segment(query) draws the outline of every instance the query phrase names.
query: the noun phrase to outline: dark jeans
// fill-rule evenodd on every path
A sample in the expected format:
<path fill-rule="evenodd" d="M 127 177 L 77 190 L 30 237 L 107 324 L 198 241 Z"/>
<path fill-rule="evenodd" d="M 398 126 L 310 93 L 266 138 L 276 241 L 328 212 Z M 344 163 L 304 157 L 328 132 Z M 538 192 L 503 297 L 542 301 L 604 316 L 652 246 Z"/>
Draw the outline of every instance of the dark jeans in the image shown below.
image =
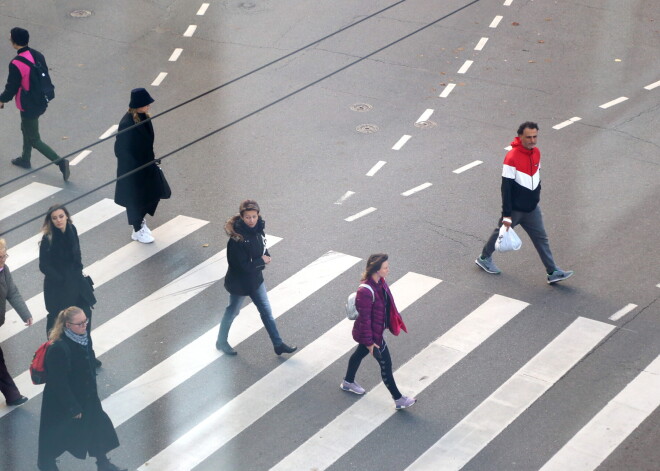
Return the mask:
<path fill-rule="evenodd" d="M 54 150 L 41 140 L 39 132 L 39 125 L 38 118 L 26 118 L 21 113 L 21 129 L 23 136 L 23 150 L 21 159 L 29 164 L 31 157 L 32 148 L 35 148 L 50 160 L 53 161 L 58 161 L 60 158 Z"/>
<path fill-rule="evenodd" d="M 374 346 L 374 356 L 378 362 L 381 370 L 381 375 L 383 382 L 389 391 L 394 400 L 399 400 L 402 396 L 397 387 L 392 372 L 392 363 L 389 350 L 384 339 L 380 349 Z M 346 374 L 345 381 L 352 383 L 355 381 L 355 376 L 363 358 L 370 354 L 368 349 L 364 344 L 359 344 L 355 351 L 350 357 Z"/>
<path fill-rule="evenodd" d="M 5 397 L 8 402 L 13 401 L 19 399 L 21 395 L 12 378 L 8 371 L 6 366 L 2 349 L 0 347 L 0 390 Z"/>

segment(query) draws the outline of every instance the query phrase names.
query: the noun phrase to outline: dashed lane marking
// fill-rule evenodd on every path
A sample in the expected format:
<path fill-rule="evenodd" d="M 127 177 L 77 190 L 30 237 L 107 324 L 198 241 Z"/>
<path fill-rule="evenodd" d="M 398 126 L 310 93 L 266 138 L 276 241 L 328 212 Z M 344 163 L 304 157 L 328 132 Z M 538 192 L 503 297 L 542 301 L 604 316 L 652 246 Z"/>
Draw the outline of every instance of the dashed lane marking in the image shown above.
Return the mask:
<path fill-rule="evenodd" d="M 491 28 L 495 28 L 498 26 L 500 22 L 503 18 L 503 16 L 499 15 L 494 18 L 489 26 Z"/>
<path fill-rule="evenodd" d="M 118 129 L 118 125 L 113 125 L 99 137 L 100 140 L 104 139 L 110 136 L 115 133 Z"/>
<path fill-rule="evenodd" d="M 628 100 L 628 97 L 623 96 L 616 99 L 599 106 L 600 108 L 605 109 L 614 106 L 627 100 Z"/>
<path fill-rule="evenodd" d="M 92 153 L 92 151 L 90 150 L 83 150 L 82 152 L 78 154 L 75 158 L 70 161 L 70 166 L 74 166 L 81 162 L 82 160 Z"/>
<path fill-rule="evenodd" d="M 386 163 L 386 161 L 379 161 L 367 172 L 366 176 L 374 176 Z"/>
<path fill-rule="evenodd" d="M 487 43 L 488 39 L 487 37 L 482 37 L 477 44 L 474 49 L 474 50 L 481 51 L 485 45 Z"/>
<path fill-rule="evenodd" d="M 478 160 L 476 160 L 453 171 L 453 173 L 458 174 L 477 166 L 483 163 L 482 161 Z"/>
<path fill-rule="evenodd" d="M 553 125 L 553 129 L 558 130 L 563 128 L 571 124 L 580 120 L 582 119 L 579 117 L 574 117 L 569 119 L 554 126 Z"/>
<path fill-rule="evenodd" d="M 458 71 L 457 73 L 460 74 L 465 74 L 473 63 L 473 61 L 471 60 L 466 60 L 465 62 Z"/>
<path fill-rule="evenodd" d="M 433 183 L 427 182 L 425 183 L 420 185 L 404 192 L 400 194 L 406 197 L 423 190 L 433 185 L 431 184 Z"/>
<path fill-rule="evenodd" d="M 446 98 L 451 92 L 455 87 L 457 85 L 454 83 L 449 83 L 442 92 L 439 96 L 441 98 Z"/>
<path fill-rule="evenodd" d="M 349 198 L 356 193 L 352 191 L 348 191 L 333 204 L 340 205 Z"/>
<path fill-rule="evenodd" d="M 202 3 L 197 13 L 198 16 L 203 16 L 206 12 L 209 6 L 209 3 Z"/>
<path fill-rule="evenodd" d="M 628 313 L 637 308 L 636 304 L 629 303 L 629 304 L 624 307 L 609 317 L 610 320 L 615 321 L 619 320 L 620 319 Z"/>
<path fill-rule="evenodd" d="M 350 222 L 354 221 L 358 219 L 375 211 L 376 211 L 376 207 L 370 207 L 351 216 L 345 219 L 345 221 Z"/>
<path fill-rule="evenodd" d="M 175 48 L 170 57 L 168 60 L 172 62 L 177 61 L 181 54 L 183 50 L 182 48 Z"/>
<path fill-rule="evenodd" d="M 421 122 L 426 121 L 430 118 L 434 111 L 433 109 L 426 109 L 424 113 L 420 116 L 416 122 L 416 123 L 420 123 Z"/>
<path fill-rule="evenodd" d="M 392 148 L 392 150 L 400 150 L 407 142 L 412 136 L 408 135 L 403 135 Z"/>
<path fill-rule="evenodd" d="M 651 90 L 659 86 L 660 86 L 660 81 L 657 81 L 657 82 L 650 84 L 644 87 L 644 89 L 649 90 Z"/>
<path fill-rule="evenodd" d="M 159 86 L 166 77 L 169 74 L 166 72 L 161 72 L 157 77 L 152 83 L 151 85 L 154 86 Z"/>
<path fill-rule="evenodd" d="M 186 37 L 192 37 L 194 33 L 197 28 L 197 25 L 189 25 L 187 29 L 184 33 L 183 36 Z"/>

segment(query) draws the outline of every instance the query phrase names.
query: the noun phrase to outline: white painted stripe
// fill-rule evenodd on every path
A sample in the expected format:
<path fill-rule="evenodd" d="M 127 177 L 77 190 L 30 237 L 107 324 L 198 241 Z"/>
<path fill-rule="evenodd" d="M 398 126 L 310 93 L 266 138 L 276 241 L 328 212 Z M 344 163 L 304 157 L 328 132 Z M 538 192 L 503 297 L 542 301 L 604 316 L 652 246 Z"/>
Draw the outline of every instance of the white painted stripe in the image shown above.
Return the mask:
<path fill-rule="evenodd" d="M 186 37 L 192 37 L 197 28 L 197 25 L 189 25 L 187 29 L 184 33 L 183 36 Z"/>
<path fill-rule="evenodd" d="M 352 322 L 345 319 L 222 407 L 217 410 L 165 449 L 142 465 L 139 470 L 157 469 L 161 471 L 188 470 L 192 469 L 236 436 L 349 351 L 356 345 L 351 335 Z M 442 281 L 413 273 L 407 273 L 403 278 L 392 284 L 391 289 L 400 311 L 402 311 Z M 399 295 L 407 302 L 399 302 Z"/>
<path fill-rule="evenodd" d="M 345 219 L 345 221 L 350 222 L 354 221 L 372 212 L 376 211 L 376 207 L 370 207 L 351 216 Z"/>
<path fill-rule="evenodd" d="M 609 317 L 610 320 L 614 321 L 618 320 L 630 312 L 637 308 L 637 305 L 635 304 L 630 303 Z"/>
<path fill-rule="evenodd" d="M 629 99 L 628 98 L 623 96 L 616 99 L 599 106 L 600 108 L 605 109 L 606 109 L 613 106 L 625 101 Z"/>
<path fill-rule="evenodd" d="M 552 127 L 557 130 L 558 130 L 563 128 L 573 123 L 581 120 L 583 118 L 577 117 L 573 117 L 569 119 Z"/>
<path fill-rule="evenodd" d="M 455 87 L 457 85 L 454 83 L 449 83 L 442 92 L 439 96 L 439 97 L 444 98 L 446 98 L 451 92 Z"/>
<path fill-rule="evenodd" d="M 104 139 L 110 136 L 115 133 L 118 129 L 118 125 L 113 125 L 98 138 L 100 139 Z"/>
<path fill-rule="evenodd" d="M 209 6 L 209 3 L 202 3 L 197 13 L 198 16 L 203 16 L 206 12 Z"/>
<path fill-rule="evenodd" d="M 84 272 L 92 277 L 95 283 L 95 288 L 99 288 L 103 284 L 140 263 L 207 224 L 209 222 L 185 216 L 178 216 L 152 231 L 156 242 L 146 245 L 133 241 L 102 259 L 85 268 Z M 26 303 L 33 316 L 35 323 L 45 318 L 47 313 L 42 292 L 29 299 Z M 4 325 L 0 332 L 0 342 L 16 334 L 24 329 L 23 324 L 19 322 L 15 324 Z M 8 319 L 15 315 L 11 312 L 7 314 Z"/>
<path fill-rule="evenodd" d="M 166 72 L 161 72 L 157 77 L 152 83 L 151 85 L 154 86 L 159 86 L 166 77 L 169 74 Z"/>
<path fill-rule="evenodd" d="M 482 161 L 478 160 L 472 162 L 457 169 L 453 170 L 453 173 L 458 174 L 477 166 L 483 163 Z"/>
<path fill-rule="evenodd" d="M 429 182 L 425 183 L 420 185 L 404 192 L 400 195 L 405 196 L 409 196 L 415 193 L 423 190 L 433 185 Z"/>
<path fill-rule="evenodd" d="M 181 48 L 175 48 L 168 60 L 172 62 L 177 61 L 183 51 L 183 49 Z"/>
<path fill-rule="evenodd" d="M 474 50 L 481 51 L 485 45 L 487 43 L 488 39 L 487 37 L 482 37 L 477 44 L 474 49 Z"/>
<path fill-rule="evenodd" d="M 656 287 L 660 288 L 660 284 L 657 284 Z"/>
<path fill-rule="evenodd" d="M 19 212 L 59 192 L 62 188 L 57 187 L 36 182 L 33 182 L 1 198 L 0 199 L 0 221 Z"/>
<path fill-rule="evenodd" d="M 434 111 L 433 109 L 426 109 L 424 113 L 420 116 L 416 122 L 417 123 L 423 122 L 428 120 L 430 118 Z"/>
<path fill-rule="evenodd" d="M 386 161 L 378 161 L 366 174 L 366 176 L 374 176 L 386 163 Z"/>
<path fill-rule="evenodd" d="M 660 406 L 660 356 L 658 356 L 615 397 L 543 466 L 540 471 L 563 471 L 569 469 L 573 471 L 590 471 L 595 469 L 656 409 Z"/>
<path fill-rule="evenodd" d="M 406 471 L 437 470 L 440 462 L 443 470 L 459 470 L 464 466 L 491 441 L 539 398 L 613 330 L 614 326 L 582 317 L 579 317 L 493 393 L 408 467 Z"/>
<path fill-rule="evenodd" d="M 491 28 L 496 28 L 499 24 L 500 22 L 503 18 L 503 16 L 498 15 L 497 17 L 496 15 L 489 26 Z"/>
<path fill-rule="evenodd" d="M 90 150 L 84 150 L 78 154 L 75 158 L 70 161 L 70 166 L 75 166 L 79 163 L 85 158 L 93 152 Z"/>
<path fill-rule="evenodd" d="M 392 150 L 400 150 L 407 142 L 412 136 L 408 135 L 403 135 L 392 148 Z"/>
<path fill-rule="evenodd" d="M 512 146 L 508 145 L 510 146 L 505 147 L 504 150 L 508 151 L 512 150 Z"/>
<path fill-rule="evenodd" d="M 217 338 L 218 327 L 213 327 L 204 334 L 103 401 L 103 408 L 111 417 L 115 426 L 119 426 L 223 355 L 213 347 Z M 352 256 L 330 251 L 286 280 L 268 293 L 273 316 L 277 318 L 298 304 L 360 261 L 360 259 Z M 255 306 L 251 303 L 242 309 L 232 325 L 228 341 L 234 347 L 264 327 Z"/>
<path fill-rule="evenodd" d="M 466 60 L 465 62 L 458 71 L 457 73 L 461 74 L 465 74 L 473 63 L 473 61 L 471 60 Z"/>
<path fill-rule="evenodd" d="M 71 218 L 74 222 L 79 235 L 81 235 L 93 228 L 105 222 L 123 212 L 124 208 L 114 203 L 114 201 L 106 198 L 98 202 L 71 216 Z M 9 266 L 13 272 L 30 262 L 37 259 L 39 255 L 39 244 L 43 234 L 39 233 L 20 243 L 15 246 L 8 248 L 11 255 Z"/>
<path fill-rule="evenodd" d="M 644 89 L 649 90 L 651 90 L 659 86 L 660 86 L 660 81 L 658 81 L 644 87 Z"/>
<path fill-rule="evenodd" d="M 510 6 L 512 4 L 513 0 L 505 0 L 503 5 L 506 6 Z"/>
<path fill-rule="evenodd" d="M 333 204 L 340 205 L 349 198 L 356 193 L 352 191 L 348 191 L 340 198 Z"/>
<path fill-rule="evenodd" d="M 525 308 L 528 304 L 524 302 L 495 294 L 487 301 L 414 357 L 394 373 L 398 385 L 405 385 L 407 395 L 416 396 L 471 352 Z M 354 404 L 272 468 L 271 471 L 285 471 L 303 469 L 323 470 L 328 468 L 395 413 L 391 397 L 385 386 L 381 383 Z M 397 298 L 397 306 L 402 302 Z"/>

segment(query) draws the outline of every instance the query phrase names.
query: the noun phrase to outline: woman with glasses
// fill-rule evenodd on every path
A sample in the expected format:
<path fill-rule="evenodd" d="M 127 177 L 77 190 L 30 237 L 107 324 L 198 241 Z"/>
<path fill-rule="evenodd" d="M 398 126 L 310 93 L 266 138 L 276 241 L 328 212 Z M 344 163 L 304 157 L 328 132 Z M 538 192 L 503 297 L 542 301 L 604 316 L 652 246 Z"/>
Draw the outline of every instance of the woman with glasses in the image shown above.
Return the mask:
<path fill-rule="evenodd" d="M 263 270 L 272 260 L 267 248 L 264 230 L 265 222 L 259 214 L 260 208 L 255 200 L 245 200 L 240 204 L 239 213 L 228 220 L 225 226 L 225 231 L 229 237 L 227 248 L 228 269 L 226 275 L 224 285 L 230 296 L 229 302 L 222 319 L 216 344 L 216 348 L 228 355 L 238 354 L 228 343 L 228 333 L 234 319 L 239 313 L 245 298 L 249 296 L 259 311 L 261 319 L 273 344 L 276 355 L 295 352 L 297 347 L 289 346 L 282 341 L 274 320 L 268 298 L 263 276 Z"/>
<path fill-rule="evenodd" d="M 97 471 L 128 471 L 112 464 L 106 454 L 119 446 L 118 438 L 111 420 L 103 410 L 98 393 L 92 354 L 87 329 L 88 320 L 82 308 L 73 306 L 65 309 L 59 313 L 49 334 L 50 345 L 46 353 L 45 366 L 48 375 L 43 394 L 39 432 L 38 455 L 38 469 L 42 471 L 55 471 L 59 469 L 55 460 L 66 450 L 78 459 L 85 459 L 88 455 L 96 458 Z"/>
<path fill-rule="evenodd" d="M 90 294 L 92 290 L 82 272 L 83 268 L 79 238 L 76 228 L 66 207 L 62 205 L 53 205 L 48 210 L 42 226 L 42 236 L 39 253 L 39 267 L 44 276 L 44 298 L 47 311 L 47 333 L 50 331 L 60 311 L 72 305 L 80 306 L 84 311 L 89 322 L 87 326 L 87 333 L 91 333 L 91 322 L 92 312 L 91 307 L 95 301 Z M 95 359 L 96 367 L 101 367 L 101 362 Z"/>

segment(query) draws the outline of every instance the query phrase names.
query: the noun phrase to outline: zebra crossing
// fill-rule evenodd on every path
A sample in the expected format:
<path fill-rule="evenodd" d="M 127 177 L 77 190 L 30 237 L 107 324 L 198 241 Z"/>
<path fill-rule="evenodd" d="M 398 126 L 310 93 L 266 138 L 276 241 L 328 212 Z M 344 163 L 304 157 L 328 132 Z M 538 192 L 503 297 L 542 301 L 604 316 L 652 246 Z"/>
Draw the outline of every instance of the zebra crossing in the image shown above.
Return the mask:
<path fill-rule="evenodd" d="M 143 456 L 130 456 L 131 466 L 140 470 L 183 471 L 213 465 L 213 456 L 304 387 L 319 381 L 331 366 L 343 363 L 355 344 L 351 337 L 351 322 L 343 318 L 225 403 L 194 419 L 195 425 L 187 429 L 167 431 L 167 443 Z M 559 381 L 616 329 L 614 325 L 578 316 L 509 378 L 422 453 L 399 470 L 460 470 L 551 388 L 562 387 Z M 511 320 L 535 307 L 524 301 L 496 294 L 484 295 L 476 309 L 466 310 L 454 326 L 438 326 L 433 341 L 393 372 L 405 392 L 425 402 L 437 401 L 426 390 L 511 324 Z M 542 470 L 596 469 L 660 404 L 660 357 L 656 358 L 619 392 L 572 437 L 556 447 L 555 454 L 543 465 Z M 273 471 L 329 469 L 397 414 L 416 414 L 415 409 L 397 413 L 385 386 L 379 383 L 317 430 L 310 431 L 302 443 L 293 444 L 279 460 L 268 464 Z M 133 379 L 116 388 L 101 402 L 120 433 L 144 412 L 224 356 L 214 348 L 217 326 L 197 332 L 197 337 Z M 107 320 L 93 325 L 95 353 L 101 358 L 212 287 L 218 288 L 227 268 L 226 250 L 221 250 Z M 360 257 L 324 248 L 311 263 L 296 264 L 295 272 L 268 291 L 274 318 L 278 319 L 314 297 L 324 288 L 345 289 L 343 280 L 356 277 L 363 261 Z M 85 272 L 94 278 L 96 289 L 185 240 L 210 222 L 180 214 L 153 230 L 156 242 L 147 246 L 132 241 L 86 267 Z M 400 311 L 405 314 L 410 307 L 443 291 L 442 279 L 409 271 L 390 284 Z M 9 218 L 59 192 L 59 188 L 33 183 L 0 199 L 0 219 Z M 72 216 L 81 238 L 92 237 L 100 225 L 121 215 L 124 209 L 103 198 Z M 263 328 L 255 305 L 247 304 L 234 322 L 228 342 L 238 347 Z M 18 272 L 38 258 L 38 234 L 10 247 L 12 272 Z M 13 377 L 22 393 L 33 403 L 38 399 L 44 387 L 32 385 L 27 369 Z M 20 337 L 25 330 L 21 322 L 9 322 L 0 329 L 0 343 Z M 26 300 L 37 324 L 46 316 L 42 292 Z M 14 417 L 16 408 L 1 404 L 0 424 Z M 270 248 L 288 241 L 270 233 L 267 237 Z M 240 456 L 241 469 L 252 469 L 250 456 Z M 166 416 L 152 428 L 168 428 Z M 8 311 L 7 320 L 18 319 L 17 314 Z M 341 306 L 329 306 L 333 316 Z M 423 310 L 415 315 L 431 315 Z M 38 414 L 29 420 L 38 422 Z"/>

